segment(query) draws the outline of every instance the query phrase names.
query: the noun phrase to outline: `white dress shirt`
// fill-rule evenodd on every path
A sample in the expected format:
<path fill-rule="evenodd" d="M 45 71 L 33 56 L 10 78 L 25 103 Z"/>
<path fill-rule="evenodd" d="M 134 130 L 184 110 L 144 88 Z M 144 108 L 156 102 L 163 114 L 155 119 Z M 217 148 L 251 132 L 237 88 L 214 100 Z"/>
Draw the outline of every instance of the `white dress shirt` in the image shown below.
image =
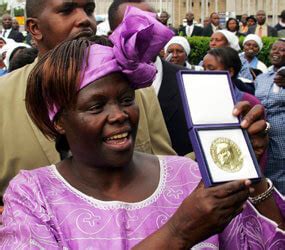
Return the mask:
<path fill-rule="evenodd" d="M 159 56 L 158 55 L 154 64 L 156 66 L 157 70 L 156 76 L 154 81 L 153 82 L 152 86 L 154 87 L 156 95 L 158 95 L 161 85 L 162 82 L 163 72 L 162 62 Z"/>

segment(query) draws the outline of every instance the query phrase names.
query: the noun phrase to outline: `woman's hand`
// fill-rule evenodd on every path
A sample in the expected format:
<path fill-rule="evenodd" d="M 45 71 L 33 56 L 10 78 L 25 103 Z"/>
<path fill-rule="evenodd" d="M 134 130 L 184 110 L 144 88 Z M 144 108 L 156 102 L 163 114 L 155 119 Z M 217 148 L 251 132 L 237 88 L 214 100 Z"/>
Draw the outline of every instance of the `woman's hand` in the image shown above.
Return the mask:
<path fill-rule="evenodd" d="M 264 107 L 261 105 L 255 105 L 255 106 L 251 108 L 251 106 L 248 101 L 244 101 L 236 103 L 233 113 L 236 117 L 237 116 L 241 115 L 242 117 L 241 127 L 245 129 L 247 129 L 248 134 L 249 134 L 254 151 L 257 158 L 259 160 L 260 158 L 264 153 L 268 145 L 269 139 L 268 135 L 265 131 L 265 130 L 267 126 L 266 122 L 264 118 L 265 116 Z"/>
<path fill-rule="evenodd" d="M 213 187 L 207 188 L 206 189 L 202 181 L 199 184 L 189 197 L 184 200 L 182 204 L 166 225 L 172 233 L 174 239 L 179 239 L 178 242 L 186 247 L 190 247 L 210 237 L 211 236 L 220 232 L 229 224 L 231 220 L 243 210 L 243 206 L 249 195 L 249 187 L 251 183 L 249 180 L 239 180 Z"/>

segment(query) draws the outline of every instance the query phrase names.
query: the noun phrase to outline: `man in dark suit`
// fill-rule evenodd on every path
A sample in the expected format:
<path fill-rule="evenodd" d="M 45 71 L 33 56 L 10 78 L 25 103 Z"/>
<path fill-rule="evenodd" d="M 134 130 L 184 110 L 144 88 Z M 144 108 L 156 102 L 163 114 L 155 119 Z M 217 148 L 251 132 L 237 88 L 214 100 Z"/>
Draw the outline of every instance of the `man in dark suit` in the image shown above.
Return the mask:
<path fill-rule="evenodd" d="M 261 37 L 266 36 L 277 37 L 277 33 L 276 29 L 266 24 L 266 14 L 264 10 L 258 10 L 256 14 L 257 24 L 253 26 L 249 27 L 247 35 L 248 34 L 255 34 Z"/>
<path fill-rule="evenodd" d="M 215 31 L 220 29 L 220 19 L 218 13 L 214 12 L 212 14 L 211 12 L 210 19 L 210 23 L 206 26 L 204 28 L 202 34 L 202 36 L 205 36 L 210 37 Z"/>
<path fill-rule="evenodd" d="M 187 21 L 187 25 L 185 27 L 181 27 L 179 30 L 179 35 L 186 36 L 201 36 L 202 34 L 203 28 L 198 26 L 193 23 L 194 19 L 194 13 L 192 11 L 188 11 L 190 12 L 186 13 L 186 17 L 185 17 Z"/>
<path fill-rule="evenodd" d="M 176 77 L 176 73 L 180 70 L 185 68 L 169 63 L 157 57 L 152 60 L 156 60 L 156 67 L 158 63 L 159 64 L 156 82 L 159 78 L 159 84 L 154 84 L 160 86 L 155 88 L 163 115 L 167 128 L 169 134 L 171 139 L 173 149 L 175 150 L 178 155 L 185 155 L 193 151 L 191 142 L 188 135 L 188 131 L 181 98 Z M 155 12 L 148 3 L 143 0 L 115 0 L 109 8 L 108 15 L 111 30 L 114 30 L 121 22 L 123 18 L 127 5 L 131 5 L 146 11 Z"/>
<path fill-rule="evenodd" d="M 170 17 L 170 16 L 167 11 L 162 11 L 159 16 L 158 19 L 162 24 L 166 26 L 174 32 L 176 36 L 178 34 L 177 29 L 176 29 L 173 27 L 168 25 L 168 21 Z"/>
<path fill-rule="evenodd" d="M 1 34 L 4 38 L 8 38 L 12 39 L 17 42 L 22 42 L 24 41 L 24 37 L 22 33 L 16 30 L 12 29 L 12 17 L 10 15 L 6 14 L 5 13 L 2 17 L 2 25 L 3 29 L 2 30 L 2 34 Z"/>

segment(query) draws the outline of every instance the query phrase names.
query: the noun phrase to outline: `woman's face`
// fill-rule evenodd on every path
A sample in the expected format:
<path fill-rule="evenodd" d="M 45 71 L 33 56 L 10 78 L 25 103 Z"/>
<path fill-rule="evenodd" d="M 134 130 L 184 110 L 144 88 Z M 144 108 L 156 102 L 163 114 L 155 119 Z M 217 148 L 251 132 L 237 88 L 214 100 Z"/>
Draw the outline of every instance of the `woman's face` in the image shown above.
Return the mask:
<path fill-rule="evenodd" d="M 237 31 L 237 24 L 235 20 L 230 20 L 228 24 L 228 27 L 229 31 L 233 32 Z"/>
<path fill-rule="evenodd" d="M 210 40 L 210 48 L 219 48 L 228 46 L 228 42 L 224 35 L 222 33 L 216 32 L 218 33 L 213 33 Z"/>
<path fill-rule="evenodd" d="M 256 24 L 255 20 L 251 19 L 248 19 L 247 24 L 249 27 L 255 25 Z"/>
<path fill-rule="evenodd" d="M 245 42 L 243 49 L 244 52 L 246 57 L 249 58 L 253 58 L 257 55 L 259 51 L 259 47 L 257 43 L 253 40 L 248 40 L 250 41 Z"/>
<path fill-rule="evenodd" d="M 132 158 L 139 117 L 139 110 L 135 102 L 135 91 L 129 85 L 127 80 L 119 73 L 113 73 L 96 81 L 82 89 L 78 94 L 77 100 L 74 107 L 64 112 L 61 117 L 60 122 L 63 129 L 62 133 L 66 135 L 73 157 L 78 161 L 89 166 L 98 167 L 120 167 L 125 166 L 130 162 Z"/>
<path fill-rule="evenodd" d="M 277 66 L 275 67 L 280 67 L 285 66 L 285 42 L 281 41 L 278 41 L 273 44 L 271 49 L 270 52 L 269 57 L 272 65 Z"/>
<path fill-rule="evenodd" d="M 171 63 L 180 65 L 184 65 L 186 60 L 187 60 L 187 56 L 185 51 L 181 45 L 177 44 L 171 44 L 168 48 L 165 57 L 166 57 L 171 53 L 172 53 L 172 57 L 170 61 Z"/>
<path fill-rule="evenodd" d="M 218 70 L 225 70 L 225 68 L 223 64 L 219 61 L 217 57 L 214 56 L 209 54 L 206 54 L 206 55 L 203 60 L 203 66 L 205 70 L 209 70 L 213 71 Z"/>

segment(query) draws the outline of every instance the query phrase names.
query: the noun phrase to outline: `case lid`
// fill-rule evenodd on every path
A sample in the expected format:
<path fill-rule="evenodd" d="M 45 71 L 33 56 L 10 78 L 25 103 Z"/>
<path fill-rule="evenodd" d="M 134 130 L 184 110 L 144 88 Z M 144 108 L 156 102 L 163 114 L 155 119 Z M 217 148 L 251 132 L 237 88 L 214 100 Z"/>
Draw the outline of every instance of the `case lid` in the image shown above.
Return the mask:
<path fill-rule="evenodd" d="M 227 124 L 239 125 L 239 119 L 232 115 L 235 103 L 235 97 L 233 92 L 234 90 L 228 72 L 224 71 L 180 71 L 178 74 L 178 80 L 186 116 L 187 122 L 189 127 L 203 125 L 229 125 Z"/>

